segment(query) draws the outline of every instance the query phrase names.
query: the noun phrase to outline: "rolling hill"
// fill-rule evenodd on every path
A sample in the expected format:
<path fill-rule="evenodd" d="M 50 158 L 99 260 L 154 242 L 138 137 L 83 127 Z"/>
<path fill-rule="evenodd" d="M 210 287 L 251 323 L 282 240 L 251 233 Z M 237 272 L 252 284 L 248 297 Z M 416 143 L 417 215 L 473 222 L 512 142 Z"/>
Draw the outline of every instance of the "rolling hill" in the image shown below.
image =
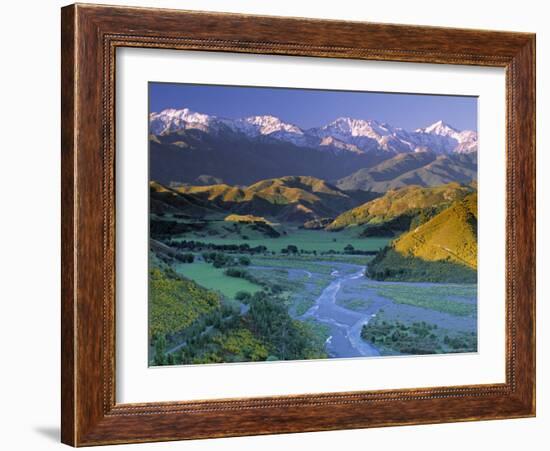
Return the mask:
<path fill-rule="evenodd" d="M 402 217 L 404 224 L 397 227 L 405 231 L 414 217 L 422 214 L 430 216 L 449 205 L 455 200 L 463 198 L 473 192 L 473 188 L 455 183 L 448 184 L 434 187 L 408 186 L 398 189 L 389 191 L 382 196 L 343 213 L 327 226 L 327 230 L 338 230 L 344 228 L 367 224 L 381 224 Z"/>
<path fill-rule="evenodd" d="M 174 189 L 163 185 L 152 180 L 149 184 L 149 204 L 150 212 L 158 214 L 171 213 L 184 214 L 190 217 L 202 217 L 223 212 L 213 204 L 196 196 L 183 194 L 178 192 Z"/>
<path fill-rule="evenodd" d="M 301 223 L 322 218 L 333 217 L 372 198 L 371 194 L 363 192 L 345 192 L 317 178 L 302 176 L 287 176 L 285 177 L 263 180 L 246 187 L 223 184 L 199 186 L 189 185 L 180 185 L 170 188 L 156 182 L 151 182 L 152 212 L 160 211 L 165 204 L 167 211 L 176 210 L 186 215 L 202 217 L 223 212 L 239 215 L 250 215 L 274 218 L 280 221 Z"/>
<path fill-rule="evenodd" d="M 419 258 L 429 261 L 449 261 L 467 266 L 473 269 L 477 269 L 477 193 L 473 193 L 460 200 L 456 201 L 449 207 L 421 226 L 404 234 L 394 241 L 393 248 L 400 254 Z"/>
<path fill-rule="evenodd" d="M 441 212 L 425 223 L 399 237 L 389 246 L 380 251 L 368 266 L 367 273 L 372 279 L 383 280 L 412 281 L 459 283 L 475 283 L 477 279 L 477 193 L 472 193 L 460 200 L 456 200 L 452 205 Z"/>

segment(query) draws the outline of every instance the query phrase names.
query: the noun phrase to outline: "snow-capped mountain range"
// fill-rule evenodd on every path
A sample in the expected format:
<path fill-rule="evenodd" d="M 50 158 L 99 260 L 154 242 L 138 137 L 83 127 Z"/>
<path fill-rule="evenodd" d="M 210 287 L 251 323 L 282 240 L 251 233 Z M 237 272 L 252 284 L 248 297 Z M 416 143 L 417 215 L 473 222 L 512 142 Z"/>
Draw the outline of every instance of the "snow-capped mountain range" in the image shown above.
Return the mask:
<path fill-rule="evenodd" d="M 328 150 L 334 153 L 349 152 L 358 154 L 365 153 L 387 153 L 394 154 L 410 152 L 429 151 L 441 154 L 460 153 L 469 153 L 477 151 L 477 132 L 469 130 L 459 131 L 442 121 L 438 121 L 424 128 L 409 131 L 373 120 L 367 120 L 341 117 L 326 125 L 305 130 L 293 124 L 287 123 L 277 117 L 268 115 L 248 117 L 234 120 L 200 113 L 185 109 L 167 109 L 157 113 L 151 113 L 149 119 L 150 133 L 154 135 L 164 135 L 187 129 L 199 129 L 211 133 L 219 133 L 229 131 L 242 134 L 251 139 L 272 139 L 293 144 L 297 146 Z"/>

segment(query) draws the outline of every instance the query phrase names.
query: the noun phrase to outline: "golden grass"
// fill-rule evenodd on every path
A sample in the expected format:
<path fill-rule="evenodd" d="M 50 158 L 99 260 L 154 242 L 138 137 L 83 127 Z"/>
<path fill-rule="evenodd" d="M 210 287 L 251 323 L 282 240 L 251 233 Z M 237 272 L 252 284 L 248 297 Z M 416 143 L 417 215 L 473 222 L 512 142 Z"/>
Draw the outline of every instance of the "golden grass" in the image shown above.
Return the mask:
<path fill-rule="evenodd" d="M 417 257 L 429 261 L 446 260 L 465 265 L 473 269 L 477 269 L 477 193 L 473 193 L 461 200 L 456 201 L 448 208 L 417 228 L 404 234 L 393 243 L 394 250 L 404 255 Z"/>

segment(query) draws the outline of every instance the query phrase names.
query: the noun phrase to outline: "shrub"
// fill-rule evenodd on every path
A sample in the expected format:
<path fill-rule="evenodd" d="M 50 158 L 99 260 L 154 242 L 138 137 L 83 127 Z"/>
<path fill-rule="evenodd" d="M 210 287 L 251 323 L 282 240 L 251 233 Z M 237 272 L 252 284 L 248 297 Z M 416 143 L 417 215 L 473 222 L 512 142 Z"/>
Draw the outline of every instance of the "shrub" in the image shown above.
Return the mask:
<path fill-rule="evenodd" d="M 236 268 L 227 268 L 224 272 L 225 275 L 230 277 L 241 278 L 246 278 L 247 274 L 248 273 L 244 270 Z"/>
<path fill-rule="evenodd" d="M 239 256 L 239 264 L 243 266 L 248 266 L 252 263 L 251 262 L 250 258 L 245 256 L 241 256 L 240 258 Z"/>
<path fill-rule="evenodd" d="M 193 254 L 191 253 L 187 253 L 183 254 L 176 254 L 176 256 L 175 258 L 179 261 L 183 263 L 193 263 L 195 258 Z"/>
<path fill-rule="evenodd" d="M 249 292 L 245 291 L 238 291 L 235 296 L 235 299 L 244 302 L 250 300 L 251 296 L 252 296 Z"/>

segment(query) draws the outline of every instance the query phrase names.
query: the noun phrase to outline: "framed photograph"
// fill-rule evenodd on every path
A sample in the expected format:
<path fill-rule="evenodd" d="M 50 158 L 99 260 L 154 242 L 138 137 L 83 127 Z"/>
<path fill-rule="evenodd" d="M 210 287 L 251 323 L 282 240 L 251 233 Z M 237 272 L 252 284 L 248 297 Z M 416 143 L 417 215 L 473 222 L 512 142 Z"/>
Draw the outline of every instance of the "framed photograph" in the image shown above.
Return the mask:
<path fill-rule="evenodd" d="M 62 9 L 62 442 L 79 446 L 535 416 L 535 38 L 532 34 L 75 4 Z"/>

